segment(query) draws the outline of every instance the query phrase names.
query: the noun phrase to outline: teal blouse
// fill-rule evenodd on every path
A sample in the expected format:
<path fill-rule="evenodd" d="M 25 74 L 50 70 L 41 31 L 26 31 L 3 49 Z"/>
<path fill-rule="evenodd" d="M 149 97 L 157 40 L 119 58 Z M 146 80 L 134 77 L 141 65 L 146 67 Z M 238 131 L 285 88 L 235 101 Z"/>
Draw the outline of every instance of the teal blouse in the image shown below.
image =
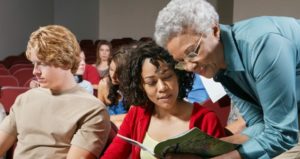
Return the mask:
<path fill-rule="evenodd" d="M 300 92 L 300 22 L 295 19 L 286 17 L 266 17 L 253 18 L 239 22 L 232 25 L 221 25 L 221 40 L 224 46 L 225 61 L 227 65 L 225 74 L 231 77 L 242 88 L 260 104 L 254 105 L 235 96 L 228 91 L 228 93 L 234 103 L 239 109 L 248 127 L 242 132 L 249 136 L 250 140 L 242 145 L 238 150 L 243 158 L 258 158 L 267 159 L 278 155 L 294 146 L 298 140 L 298 118 L 297 102 L 299 106 Z"/>

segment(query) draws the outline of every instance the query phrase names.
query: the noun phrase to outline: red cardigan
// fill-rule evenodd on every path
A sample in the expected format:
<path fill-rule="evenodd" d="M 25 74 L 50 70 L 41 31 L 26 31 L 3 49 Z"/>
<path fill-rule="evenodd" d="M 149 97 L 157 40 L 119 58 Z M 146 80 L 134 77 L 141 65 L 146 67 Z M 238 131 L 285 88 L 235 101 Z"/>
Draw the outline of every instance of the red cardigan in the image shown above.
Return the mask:
<path fill-rule="evenodd" d="M 138 106 L 132 106 L 129 111 L 122 123 L 118 132 L 120 134 L 138 141 L 142 143 L 144 139 L 146 133 L 150 122 L 152 111 L 146 111 L 145 109 Z M 208 133 L 210 135 L 216 137 L 221 137 L 225 136 L 224 130 L 215 113 L 202 106 L 198 104 L 194 103 L 194 107 L 190 121 L 189 128 L 197 127 L 203 131 Z M 128 143 L 117 137 L 115 137 L 110 145 L 104 153 L 101 159 L 115 159 L 122 158 L 126 159 L 131 155 L 131 159 L 140 159 L 140 148 L 139 148 Z"/>

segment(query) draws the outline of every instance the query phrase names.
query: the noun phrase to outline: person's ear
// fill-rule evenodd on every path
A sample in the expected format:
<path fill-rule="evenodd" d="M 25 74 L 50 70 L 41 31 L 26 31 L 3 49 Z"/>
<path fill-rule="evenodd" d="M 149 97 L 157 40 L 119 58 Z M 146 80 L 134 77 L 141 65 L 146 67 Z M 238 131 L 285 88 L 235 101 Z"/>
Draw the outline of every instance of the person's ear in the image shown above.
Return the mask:
<path fill-rule="evenodd" d="M 219 39 L 220 39 L 220 26 L 219 25 L 215 25 L 212 29 L 213 29 L 213 35 Z"/>

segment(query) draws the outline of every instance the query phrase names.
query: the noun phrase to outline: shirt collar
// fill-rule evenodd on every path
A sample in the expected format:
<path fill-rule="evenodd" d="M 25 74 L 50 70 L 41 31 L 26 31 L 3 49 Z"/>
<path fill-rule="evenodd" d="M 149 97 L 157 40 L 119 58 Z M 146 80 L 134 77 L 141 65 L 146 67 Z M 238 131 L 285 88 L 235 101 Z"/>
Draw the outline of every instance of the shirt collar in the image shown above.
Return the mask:
<path fill-rule="evenodd" d="M 221 40 L 223 44 L 224 49 L 224 53 L 225 61 L 227 65 L 227 71 L 244 71 L 244 67 L 241 60 L 240 54 L 236 45 L 236 43 L 233 37 L 232 27 L 229 25 L 220 25 L 221 31 Z"/>

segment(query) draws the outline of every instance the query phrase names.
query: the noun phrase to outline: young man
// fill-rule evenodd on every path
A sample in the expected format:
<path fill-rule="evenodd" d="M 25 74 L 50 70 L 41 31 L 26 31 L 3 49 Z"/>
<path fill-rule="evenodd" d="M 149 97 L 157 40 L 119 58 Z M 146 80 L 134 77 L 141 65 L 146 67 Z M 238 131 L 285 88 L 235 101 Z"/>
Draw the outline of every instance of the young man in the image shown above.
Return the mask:
<path fill-rule="evenodd" d="M 0 153 L 1 157 L 17 140 L 17 145 L 14 152 L 14 158 L 50 158 L 61 159 L 66 158 L 79 159 L 94 159 L 100 154 L 106 142 L 110 128 L 109 117 L 104 105 L 98 100 L 84 90 L 75 82 L 73 74 L 76 72 L 80 60 L 79 55 L 80 51 L 79 46 L 75 37 L 69 30 L 64 27 L 55 25 L 51 25 L 40 28 L 31 34 L 27 47 L 26 56 L 31 60 L 34 65 L 33 73 L 41 87 L 31 89 L 17 98 L 8 115 L 0 125 Z"/>
<path fill-rule="evenodd" d="M 229 137 L 225 140 L 242 144 L 239 149 L 215 158 L 230 158 L 234 159 L 243 158 L 272 158 L 293 147 L 298 142 L 298 114 L 297 103 L 300 107 L 300 21 L 289 17 L 258 17 L 246 20 L 230 25 L 223 25 L 219 24 L 219 17 L 212 5 L 204 0 L 171 0 L 169 4 L 159 13 L 156 23 L 155 34 L 155 39 L 158 44 L 166 48 L 178 62 L 178 67 L 201 75 L 208 78 L 213 78 L 220 82 L 227 90 L 235 106 L 237 106 L 246 123 L 247 127 L 241 134 L 237 134 Z"/>

